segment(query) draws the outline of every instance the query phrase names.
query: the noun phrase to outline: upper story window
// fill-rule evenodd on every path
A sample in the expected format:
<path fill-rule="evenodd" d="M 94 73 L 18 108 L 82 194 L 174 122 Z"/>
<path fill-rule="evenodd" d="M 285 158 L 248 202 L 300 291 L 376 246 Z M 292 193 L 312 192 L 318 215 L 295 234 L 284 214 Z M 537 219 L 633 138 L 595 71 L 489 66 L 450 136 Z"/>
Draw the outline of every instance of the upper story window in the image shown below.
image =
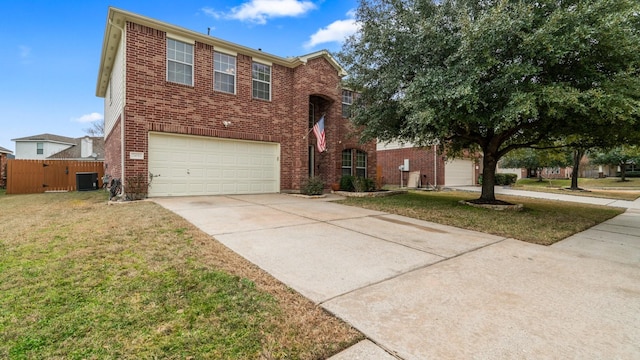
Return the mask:
<path fill-rule="evenodd" d="M 214 90 L 235 94 L 236 64 L 236 57 L 222 53 L 214 52 Z"/>
<path fill-rule="evenodd" d="M 271 66 L 258 63 L 254 62 L 252 68 L 252 88 L 253 98 L 265 100 L 270 100 L 271 86 Z"/>
<path fill-rule="evenodd" d="M 41 155 L 44 153 L 44 146 L 43 142 L 37 142 L 37 149 L 36 154 Z"/>
<path fill-rule="evenodd" d="M 193 86 L 193 70 L 194 56 L 193 45 L 180 41 L 168 38 L 167 41 L 167 81 Z"/>
<path fill-rule="evenodd" d="M 348 90 L 343 90 L 342 93 L 342 116 L 346 118 L 352 117 L 351 116 L 351 106 L 353 103 L 353 92 Z"/>
<path fill-rule="evenodd" d="M 311 128 L 315 125 L 315 107 L 313 103 L 309 103 L 309 110 L 308 127 Z"/>

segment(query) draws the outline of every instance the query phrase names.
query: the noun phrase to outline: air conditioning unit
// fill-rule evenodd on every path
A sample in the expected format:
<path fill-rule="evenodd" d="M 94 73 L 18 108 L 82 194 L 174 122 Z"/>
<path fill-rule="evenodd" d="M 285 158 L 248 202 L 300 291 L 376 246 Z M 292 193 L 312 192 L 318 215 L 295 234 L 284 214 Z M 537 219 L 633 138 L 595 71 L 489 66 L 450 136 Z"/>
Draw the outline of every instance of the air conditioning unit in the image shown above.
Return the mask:
<path fill-rule="evenodd" d="M 98 189 L 98 172 L 77 172 L 76 175 L 76 187 L 77 191 L 89 191 Z"/>

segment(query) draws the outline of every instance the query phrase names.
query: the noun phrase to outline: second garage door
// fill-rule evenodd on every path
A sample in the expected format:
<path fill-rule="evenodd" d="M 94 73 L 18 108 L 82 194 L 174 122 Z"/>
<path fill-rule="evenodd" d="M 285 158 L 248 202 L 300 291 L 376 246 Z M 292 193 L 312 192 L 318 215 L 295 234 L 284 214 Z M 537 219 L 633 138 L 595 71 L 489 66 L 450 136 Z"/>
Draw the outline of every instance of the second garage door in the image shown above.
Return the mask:
<path fill-rule="evenodd" d="M 228 194 L 278 193 L 280 189 L 280 146 L 276 143 L 246 141 L 216 138 L 157 133 L 149 133 L 149 173 L 153 177 L 148 196 L 221 195 Z"/>
<path fill-rule="evenodd" d="M 461 159 L 455 159 L 446 162 L 445 167 L 445 186 L 474 185 L 473 177 L 474 173 L 474 165 L 473 161 L 469 160 Z"/>

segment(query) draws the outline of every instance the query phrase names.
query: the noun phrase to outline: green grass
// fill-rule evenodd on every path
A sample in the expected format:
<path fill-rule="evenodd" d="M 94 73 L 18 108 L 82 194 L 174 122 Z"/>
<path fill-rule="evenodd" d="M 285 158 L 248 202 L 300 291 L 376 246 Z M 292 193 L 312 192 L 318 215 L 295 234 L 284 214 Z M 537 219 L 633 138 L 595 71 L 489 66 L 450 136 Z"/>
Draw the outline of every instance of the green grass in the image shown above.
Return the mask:
<path fill-rule="evenodd" d="M 627 178 L 627 181 L 623 182 L 618 178 L 610 178 L 579 178 L 578 181 L 579 186 L 585 188 L 600 188 L 604 189 L 609 188 L 625 188 L 639 190 L 640 192 L 640 178 Z M 571 179 L 543 179 L 542 183 L 536 179 L 530 178 L 518 180 L 517 185 L 537 186 L 542 187 L 546 186 L 563 187 L 568 187 L 571 183 Z"/>
<path fill-rule="evenodd" d="M 229 250 L 176 215 L 148 201 L 107 206 L 105 192 L 76 192 L 63 194 L 8 195 L 0 196 L 0 213 L 5 215 L 0 223 L 0 358 L 17 359 L 114 359 L 118 358 L 219 359 L 252 359 L 256 358 L 309 359 L 325 358 L 361 339 L 361 335 Z"/>
<path fill-rule="evenodd" d="M 640 179 L 634 178 L 628 179 L 629 181 L 622 182 L 615 178 L 605 178 L 601 179 L 585 178 L 580 178 L 578 182 L 578 186 L 589 191 L 579 191 L 577 192 L 566 190 L 571 184 L 571 179 L 546 179 L 541 182 L 536 179 L 521 179 L 515 184 L 514 189 L 555 193 L 613 199 L 632 201 L 640 197 Z"/>
<path fill-rule="evenodd" d="M 498 196 L 497 199 L 524 204 L 524 210 L 520 212 L 488 210 L 460 204 L 459 200 L 477 199 L 477 195 L 461 192 L 410 192 L 405 194 L 386 197 L 370 198 L 347 198 L 340 203 L 411 217 L 414 218 L 497 235 L 543 245 L 549 245 L 615 216 L 624 211 L 620 209 L 598 206 L 533 199 L 518 197 Z"/>

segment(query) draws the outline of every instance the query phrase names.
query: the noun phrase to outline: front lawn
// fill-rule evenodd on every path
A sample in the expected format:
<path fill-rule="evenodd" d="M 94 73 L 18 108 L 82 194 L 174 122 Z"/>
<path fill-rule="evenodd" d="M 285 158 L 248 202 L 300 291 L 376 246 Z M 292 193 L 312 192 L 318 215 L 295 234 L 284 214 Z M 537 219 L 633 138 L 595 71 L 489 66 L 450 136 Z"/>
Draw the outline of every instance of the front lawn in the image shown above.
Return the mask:
<path fill-rule="evenodd" d="M 106 192 L 82 192 L 0 196 L 0 359 L 153 359 L 319 359 L 328 357 L 362 339 L 362 335 L 234 253 L 178 216 L 151 202 L 106 205 Z"/>
<path fill-rule="evenodd" d="M 504 196 L 498 195 L 499 200 L 524 204 L 524 210 L 520 212 L 490 210 L 459 204 L 459 200 L 467 200 L 477 198 L 474 194 L 462 192 L 410 192 L 406 194 L 387 197 L 371 198 L 346 198 L 341 203 L 410 217 L 433 222 L 517 239 L 537 244 L 550 245 L 571 235 L 584 230 L 622 213 L 622 209 L 554 201 Z"/>
<path fill-rule="evenodd" d="M 623 200 L 628 200 L 632 201 L 640 197 L 640 179 L 636 178 L 629 178 L 628 181 L 622 182 L 617 178 L 605 178 L 601 179 L 585 178 L 580 178 L 578 182 L 578 186 L 589 191 L 570 191 L 565 189 L 571 186 L 571 179 L 545 179 L 541 182 L 536 179 L 520 179 L 513 187 L 515 189 L 566 194 Z"/>

